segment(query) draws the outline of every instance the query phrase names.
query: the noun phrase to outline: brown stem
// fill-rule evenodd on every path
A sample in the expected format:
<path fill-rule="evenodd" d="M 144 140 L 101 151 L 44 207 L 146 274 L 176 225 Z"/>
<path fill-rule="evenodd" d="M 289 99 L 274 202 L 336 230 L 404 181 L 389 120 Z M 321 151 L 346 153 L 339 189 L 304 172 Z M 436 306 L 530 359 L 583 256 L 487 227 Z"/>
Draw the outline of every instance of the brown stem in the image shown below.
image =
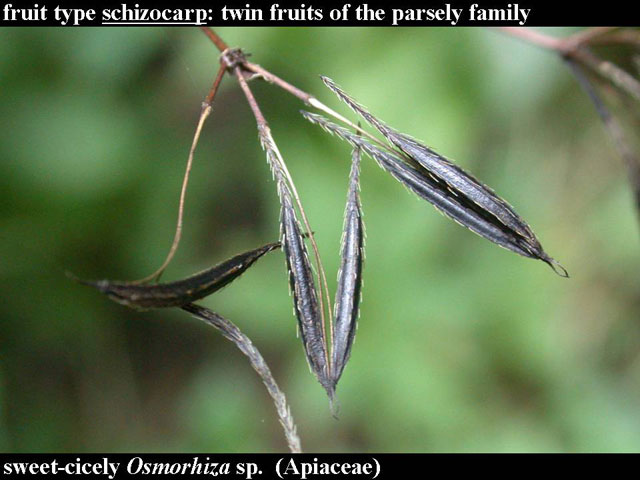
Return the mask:
<path fill-rule="evenodd" d="M 261 76 L 266 82 L 272 83 L 295 96 L 307 104 L 309 104 L 310 100 L 314 98 L 314 96 L 294 86 L 258 65 L 248 62 L 243 65 L 243 67 Z"/>
<path fill-rule="evenodd" d="M 302 90 L 260 66 L 260 65 L 249 62 L 245 59 L 240 62 L 239 57 L 235 57 L 234 61 L 238 62 L 241 68 L 241 72 L 245 77 L 247 72 L 252 72 L 258 75 L 268 82 L 273 84 L 303 101 L 304 103 L 320 110 L 337 120 L 354 129 L 380 146 L 385 149 L 389 149 L 388 145 L 382 142 L 371 134 L 322 103 L 314 96 L 309 93 Z M 226 46 L 222 52 L 229 49 L 217 34 L 207 27 L 201 27 L 205 33 L 216 45 L 220 49 Z M 255 113 L 260 111 L 254 99 L 252 109 Z M 262 117 L 263 122 L 265 117 Z"/>
<path fill-rule="evenodd" d="M 619 27 L 595 27 L 580 31 L 564 38 L 559 38 L 550 36 L 535 30 L 523 27 L 497 27 L 498 30 L 509 35 L 520 39 L 528 43 L 533 44 L 548 49 L 554 50 L 563 55 L 571 56 L 575 54 L 579 47 L 587 45 L 603 35 Z"/>
<path fill-rule="evenodd" d="M 571 35 L 564 40 L 567 42 L 571 42 L 575 48 L 582 46 L 589 45 L 595 42 L 599 38 L 605 34 L 608 34 L 614 30 L 618 29 L 620 27 L 593 27 L 575 33 Z"/>
<path fill-rule="evenodd" d="M 214 44 L 221 53 L 229 48 L 227 44 L 211 29 L 208 27 L 200 27 L 200 28 Z"/>
<path fill-rule="evenodd" d="M 517 27 L 499 27 L 498 30 L 527 42 L 556 52 L 566 59 L 570 59 L 588 68 L 620 90 L 640 101 L 640 82 L 628 73 L 616 65 L 600 58 L 588 51 L 585 47 L 596 38 L 600 38 L 604 34 L 609 32 L 616 27 L 598 27 L 580 32 L 565 38 L 556 38 L 527 28 Z"/>
<path fill-rule="evenodd" d="M 631 45 L 636 47 L 640 47 L 640 31 L 636 30 L 619 30 L 611 33 L 604 37 L 599 37 L 592 39 L 589 43 L 592 45 L 613 45 L 617 44 L 626 45 Z"/>
<path fill-rule="evenodd" d="M 620 90 L 626 93 L 640 102 L 640 82 L 627 72 L 611 62 L 606 61 L 598 57 L 585 49 L 580 49 L 575 51 L 573 55 L 566 57 L 576 61 L 582 65 L 587 67 L 609 82 Z"/>
<path fill-rule="evenodd" d="M 241 69 L 238 65 L 234 68 L 234 72 L 243 91 L 245 95 L 247 101 L 253 113 L 259 128 L 260 127 L 268 127 L 266 120 L 259 107 L 256 100 L 245 79 Z"/>
<path fill-rule="evenodd" d="M 610 112 L 602 99 L 577 62 L 567 58 L 567 62 L 578 82 L 589 97 L 594 105 L 620 156 L 623 160 L 627 169 L 629 179 L 635 196 L 636 206 L 640 213 L 640 159 L 628 144 L 621 126 Z"/>
<path fill-rule="evenodd" d="M 221 65 L 211 88 L 202 105 L 202 109 L 193 139 L 189 154 L 180 194 L 178 217 L 173 241 L 170 250 L 161 266 L 153 273 L 133 283 L 144 283 L 155 280 L 157 281 L 174 257 L 180 242 L 182 233 L 183 226 L 184 208 L 188 183 L 193 161 L 195 150 L 199 141 L 200 135 L 204 125 L 212 110 L 212 103 L 218 90 L 222 79 L 226 71 L 225 67 Z"/>
<path fill-rule="evenodd" d="M 257 65 L 244 61 L 242 67 L 261 75 L 268 83 L 273 83 L 307 103 L 312 96 L 292 85 L 268 71 Z M 214 44 L 221 53 L 229 48 L 227 44 L 213 30 L 208 27 L 200 27 L 201 29 Z"/>
<path fill-rule="evenodd" d="M 208 94 L 204 101 L 205 105 L 211 105 L 219 88 L 219 86 L 226 70 L 222 64 L 218 70 L 216 77 Z"/>
<path fill-rule="evenodd" d="M 543 34 L 537 31 L 521 27 L 497 27 L 497 30 L 522 40 L 528 43 L 536 45 L 544 48 L 562 52 L 565 47 L 563 45 L 563 40 Z"/>

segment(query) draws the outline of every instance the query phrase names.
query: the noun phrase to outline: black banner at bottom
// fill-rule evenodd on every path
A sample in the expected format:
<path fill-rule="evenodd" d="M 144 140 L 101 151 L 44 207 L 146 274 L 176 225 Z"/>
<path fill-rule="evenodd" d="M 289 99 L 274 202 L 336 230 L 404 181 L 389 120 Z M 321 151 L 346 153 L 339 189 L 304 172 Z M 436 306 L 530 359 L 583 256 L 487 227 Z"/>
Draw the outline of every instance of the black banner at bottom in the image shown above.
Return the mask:
<path fill-rule="evenodd" d="M 304 454 L 300 455 L 276 454 L 8 454 L 0 456 L 2 464 L 2 476 L 10 478 L 39 476 L 67 478 L 88 476 L 108 480 L 127 478 L 146 478 L 160 476 L 167 476 L 179 478 L 198 478 L 209 477 L 250 480 L 257 479 L 299 479 L 334 478 L 371 479 L 393 478 L 384 472 L 387 464 L 391 474 L 395 468 L 390 465 L 399 463 L 390 455 Z"/>

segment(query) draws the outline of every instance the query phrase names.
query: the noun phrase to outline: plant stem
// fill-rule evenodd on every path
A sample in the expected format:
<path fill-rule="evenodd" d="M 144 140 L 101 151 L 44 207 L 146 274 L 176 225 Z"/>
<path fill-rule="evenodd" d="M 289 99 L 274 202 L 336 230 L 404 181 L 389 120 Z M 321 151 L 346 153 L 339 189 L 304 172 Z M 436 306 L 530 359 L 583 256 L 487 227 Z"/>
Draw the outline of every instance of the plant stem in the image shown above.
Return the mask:
<path fill-rule="evenodd" d="M 585 92 L 589 97 L 594 105 L 620 156 L 623 160 L 627 169 L 628 175 L 634 194 L 638 212 L 640 212 L 640 159 L 629 146 L 625 137 L 622 127 L 608 109 L 596 90 L 578 64 L 570 59 L 566 59 L 567 62 L 574 75 Z"/>
<path fill-rule="evenodd" d="M 588 51 L 587 46 L 594 40 L 603 41 L 603 35 L 612 31 L 615 27 L 597 27 L 579 32 L 564 38 L 556 38 L 527 28 L 517 27 L 499 27 L 498 30 L 509 35 L 520 39 L 528 43 L 556 52 L 560 55 L 590 69 L 619 89 L 640 102 L 640 82 L 628 73 L 616 65 L 600 58 Z M 615 32 L 619 37 L 620 32 Z"/>
<path fill-rule="evenodd" d="M 537 31 L 526 28 L 516 27 L 497 27 L 496 29 L 513 37 L 518 38 L 528 43 L 536 45 L 546 49 L 554 50 L 559 52 L 563 51 L 564 40 L 543 34 Z"/>
<path fill-rule="evenodd" d="M 189 177 L 193 162 L 194 155 L 204 124 L 211 113 L 212 109 L 212 103 L 215 97 L 222 79 L 226 71 L 225 67 L 221 65 L 218 70 L 215 80 L 208 94 L 203 103 L 201 112 L 193 139 L 189 154 L 180 194 L 178 217 L 173 241 L 170 250 L 161 266 L 153 273 L 132 283 L 145 283 L 151 281 L 158 280 L 175 255 L 180 242 L 183 228 L 184 208 Z"/>
<path fill-rule="evenodd" d="M 325 113 L 340 122 L 354 129 L 359 133 L 365 136 L 382 148 L 390 150 L 389 146 L 368 132 L 333 110 L 324 104 L 311 94 L 302 90 L 260 66 L 260 65 L 245 61 L 241 65 L 243 71 L 247 70 L 258 75 L 268 82 L 291 94 L 305 103 Z M 220 50 L 226 44 L 217 34 L 207 27 L 200 27 L 222 53 L 227 48 Z"/>
<path fill-rule="evenodd" d="M 227 44 L 211 29 L 205 26 L 200 28 L 208 37 L 214 44 L 221 53 L 229 48 Z"/>
<path fill-rule="evenodd" d="M 306 104 L 310 104 L 310 100 L 314 98 L 312 95 L 294 86 L 260 66 L 249 62 L 247 62 L 242 66 L 249 70 L 260 75 L 264 80 L 277 86 L 298 98 Z"/>

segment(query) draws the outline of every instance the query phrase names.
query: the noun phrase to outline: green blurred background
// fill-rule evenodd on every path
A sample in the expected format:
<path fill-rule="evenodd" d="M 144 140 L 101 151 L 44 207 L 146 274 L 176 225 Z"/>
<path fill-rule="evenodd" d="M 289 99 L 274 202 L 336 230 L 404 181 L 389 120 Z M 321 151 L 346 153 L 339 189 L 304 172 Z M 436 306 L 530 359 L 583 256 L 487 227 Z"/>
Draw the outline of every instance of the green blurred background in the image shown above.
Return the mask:
<path fill-rule="evenodd" d="M 639 451 L 640 443 L 640 253 L 633 201 L 621 162 L 586 96 L 556 56 L 490 30 L 471 28 L 298 28 L 219 28 L 218 32 L 231 46 L 243 46 L 258 63 L 353 118 L 317 78 L 327 74 L 389 124 L 424 141 L 474 173 L 509 201 L 530 224 L 547 250 L 571 272 L 569 281 L 558 277 L 546 265 L 500 249 L 436 213 L 366 158 L 362 167 L 362 198 L 367 232 L 364 292 L 356 344 L 339 387 L 340 420 L 332 419 L 324 392 L 309 372 L 296 331 L 282 253 L 270 254 L 230 287 L 200 302 L 234 321 L 260 348 L 290 403 L 306 451 L 352 452 L 527 451 Z M 269 396 L 242 354 L 218 333 L 179 310 L 133 312 L 64 277 L 65 269 L 85 278 L 133 279 L 149 274 L 162 262 L 173 238 L 180 184 L 200 105 L 216 72 L 218 53 L 199 29 L 12 29 L 0 29 L 0 287 L 0 451 L 260 451 L 281 451 L 287 448 Z M 278 237 L 278 206 L 274 183 L 257 140 L 254 119 L 235 81 L 226 77 L 197 150 L 187 201 L 184 236 L 178 253 L 163 279 L 178 279 Z M 301 102 L 271 85 L 251 83 L 297 185 L 316 235 L 334 291 L 350 154 L 348 146 L 300 118 Z M 563 36 L 572 30 L 549 29 L 547 33 Z"/>

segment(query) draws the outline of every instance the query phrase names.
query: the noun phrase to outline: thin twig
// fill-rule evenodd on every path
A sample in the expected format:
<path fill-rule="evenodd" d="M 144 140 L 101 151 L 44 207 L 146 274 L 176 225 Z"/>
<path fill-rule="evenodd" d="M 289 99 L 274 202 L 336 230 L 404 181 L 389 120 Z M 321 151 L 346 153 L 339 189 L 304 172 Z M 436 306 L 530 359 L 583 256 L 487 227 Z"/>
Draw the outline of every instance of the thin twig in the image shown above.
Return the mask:
<path fill-rule="evenodd" d="M 572 55 L 568 57 L 573 59 L 586 66 L 598 74 L 620 90 L 626 93 L 640 102 L 640 82 L 627 72 L 616 65 L 600 58 L 585 49 L 579 49 Z"/>
<path fill-rule="evenodd" d="M 592 27 L 575 33 L 566 38 L 564 41 L 572 43 L 574 48 L 577 48 L 581 46 L 585 46 L 593 44 L 597 39 L 601 38 L 604 34 L 608 34 L 621 27 Z"/>
<path fill-rule="evenodd" d="M 208 27 L 204 26 L 200 28 L 214 44 L 221 53 L 229 48 L 227 44 L 211 29 Z"/>
<path fill-rule="evenodd" d="M 591 39 L 589 43 L 591 45 L 613 45 L 617 44 L 626 45 L 631 45 L 637 48 L 640 47 L 640 31 L 626 29 L 613 32 L 605 36 L 601 36 Z"/>
<path fill-rule="evenodd" d="M 567 63 L 572 71 L 578 82 L 589 97 L 594 105 L 619 154 L 622 158 L 627 168 L 629 178 L 635 197 L 637 207 L 640 213 L 640 159 L 629 146 L 625 138 L 623 130 L 621 126 L 610 112 L 596 90 L 583 71 L 578 63 L 570 59 L 566 59 Z"/>
<path fill-rule="evenodd" d="M 155 280 L 158 280 L 175 255 L 181 239 L 183 224 L 184 208 L 189 177 L 192 166 L 195 150 L 199 141 L 200 135 L 205 122 L 211 113 L 212 109 L 212 104 L 226 70 L 221 64 L 211 88 L 203 103 L 201 112 L 191 146 L 184 176 L 180 195 L 178 217 L 173 241 L 169 252 L 163 264 L 153 273 L 133 283 L 143 283 Z"/>
<path fill-rule="evenodd" d="M 591 29 L 563 38 L 556 38 L 524 27 L 498 27 L 499 31 L 520 39 L 527 42 L 556 52 L 563 57 L 572 59 L 590 69 L 622 91 L 627 93 L 640 102 L 640 82 L 628 73 L 613 63 L 604 60 L 594 55 L 585 48 L 592 41 L 596 39 L 603 40 L 605 34 L 611 31 L 615 27 L 603 27 L 595 29 Z"/>
<path fill-rule="evenodd" d="M 314 97 L 312 95 L 296 87 L 270 72 L 259 65 L 247 62 L 242 66 L 261 76 L 266 81 L 274 84 L 300 99 L 307 104 L 309 104 L 309 100 Z"/>
<path fill-rule="evenodd" d="M 283 428 L 289 449 L 293 453 L 301 453 L 301 444 L 290 409 L 287 404 L 285 395 L 279 388 L 268 366 L 263 357 L 251 341 L 235 324 L 216 313 L 204 307 L 192 303 L 186 305 L 181 308 L 197 318 L 209 324 L 221 332 L 223 336 L 233 342 L 238 348 L 249 360 L 253 368 L 259 375 L 272 398 L 278 414 L 279 420 Z"/>
<path fill-rule="evenodd" d="M 528 43 L 533 44 L 546 49 L 554 50 L 558 52 L 563 52 L 566 47 L 562 39 L 549 36 L 528 28 L 518 27 L 497 27 L 496 29 L 513 37 L 518 38 Z"/>
<path fill-rule="evenodd" d="M 497 30 L 543 48 L 554 50 L 562 54 L 571 54 L 581 46 L 585 46 L 620 27 L 595 27 L 583 30 L 563 38 L 553 37 L 525 27 L 496 27 Z"/>

